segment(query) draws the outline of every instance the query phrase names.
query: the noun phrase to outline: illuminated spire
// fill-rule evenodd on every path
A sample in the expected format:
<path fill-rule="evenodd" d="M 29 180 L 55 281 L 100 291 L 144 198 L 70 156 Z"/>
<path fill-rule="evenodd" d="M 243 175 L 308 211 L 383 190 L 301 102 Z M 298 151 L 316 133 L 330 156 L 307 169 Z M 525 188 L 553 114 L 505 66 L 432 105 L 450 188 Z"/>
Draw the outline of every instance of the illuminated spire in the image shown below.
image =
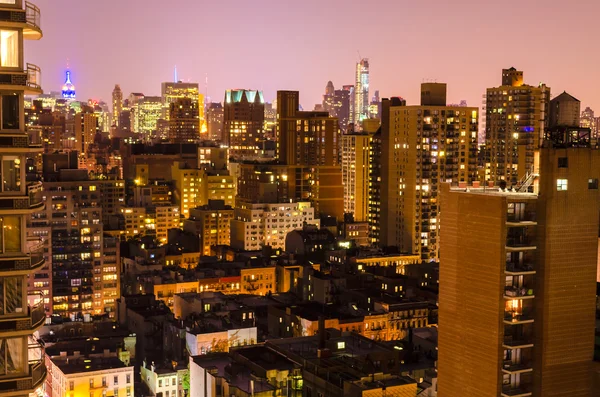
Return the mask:
<path fill-rule="evenodd" d="M 71 74 L 69 70 L 67 70 L 66 73 L 66 77 L 65 82 L 62 88 L 62 94 L 63 98 L 68 99 L 75 99 L 76 92 L 75 91 L 75 86 L 72 84 L 71 79 Z"/>
<path fill-rule="evenodd" d="M 174 82 L 177 83 L 178 83 L 178 79 L 177 68 L 175 64 L 174 71 Z"/>

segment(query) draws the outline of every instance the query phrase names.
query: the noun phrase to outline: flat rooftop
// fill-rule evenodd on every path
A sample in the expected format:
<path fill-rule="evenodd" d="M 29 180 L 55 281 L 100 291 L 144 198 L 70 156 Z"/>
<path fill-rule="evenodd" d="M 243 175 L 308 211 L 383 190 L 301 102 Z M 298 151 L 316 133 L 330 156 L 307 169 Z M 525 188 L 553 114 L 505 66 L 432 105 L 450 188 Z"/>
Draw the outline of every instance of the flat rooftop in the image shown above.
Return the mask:
<path fill-rule="evenodd" d="M 128 367 L 116 357 L 88 358 L 81 357 L 79 358 L 70 358 L 56 357 L 51 359 L 54 365 L 56 365 L 65 375 L 86 372 L 103 371 L 101 370 L 113 369 L 130 368 L 133 372 L 133 366 Z"/>

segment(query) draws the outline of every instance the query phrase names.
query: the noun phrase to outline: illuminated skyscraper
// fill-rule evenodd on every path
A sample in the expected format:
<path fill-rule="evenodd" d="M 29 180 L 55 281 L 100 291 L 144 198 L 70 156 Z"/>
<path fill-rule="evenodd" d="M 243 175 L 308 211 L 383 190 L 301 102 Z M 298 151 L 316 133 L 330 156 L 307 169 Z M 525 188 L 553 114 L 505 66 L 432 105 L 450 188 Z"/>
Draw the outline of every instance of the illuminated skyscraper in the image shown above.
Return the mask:
<path fill-rule="evenodd" d="M 75 86 L 72 84 L 71 79 L 71 72 L 67 69 L 65 78 L 65 82 L 62 88 L 62 97 L 66 99 L 70 99 L 74 100 L 76 97 Z"/>
<path fill-rule="evenodd" d="M 550 95 L 550 88 L 543 84 L 532 86 L 523 83 L 523 72 L 511 68 L 502 70 L 502 86 L 487 89 L 486 98 L 486 123 L 485 154 L 486 180 L 495 181 L 503 180 L 512 185 L 537 172 L 535 165 L 537 156 L 548 120 L 548 111 Z"/>
<path fill-rule="evenodd" d="M 342 133 L 347 132 L 347 129 L 350 118 L 350 106 L 352 91 L 352 86 L 344 86 L 342 90 L 335 90 L 333 83 L 329 81 L 326 87 L 326 92 L 323 98 L 323 109 L 328 112 L 330 116 L 338 118 L 339 126 Z"/>
<path fill-rule="evenodd" d="M 120 115 L 123 110 L 123 94 L 119 85 L 117 84 L 114 89 L 112 93 L 112 97 L 113 103 L 112 102 L 113 120 L 113 125 L 119 127 Z"/>
<path fill-rule="evenodd" d="M 260 91 L 239 89 L 241 90 L 227 90 L 225 94 L 224 109 L 224 130 L 223 134 L 230 149 L 230 156 L 239 158 L 256 156 L 264 138 L 264 102 L 263 93 Z"/>
<path fill-rule="evenodd" d="M 94 143 L 95 136 L 98 131 L 98 119 L 96 114 L 89 108 L 84 109 L 84 111 L 77 113 L 74 117 L 75 147 L 80 153 L 88 153 L 90 145 Z"/>
<path fill-rule="evenodd" d="M 26 160 L 43 151 L 43 146 L 34 144 L 24 125 L 24 95 L 38 95 L 42 93 L 40 85 L 40 70 L 37 66 L 25 63 L 23 39 L 38 40 L 43 36 L 39 26 L 40 11 L 34 4 L 20 0 L 0 1 L 0 102 L 1 106 L 0 135 L 0 154 L 2 178 L 0 189 L 2 196 L 0 210 L 0 292 L 1 296 L 0 315 L 2 319 L 0 330 L 1 349 L 0 360 L 0 396 L 26 397 L 32 395 L 43 395 L 41 387 L 46 377 L 43 349 L 33 336 L 46 320 L 43 294 L 27 294 L 27 277 L 44 266 L 43 243 L 39 236 L 27 238 L 26 219 L 44 208 L 41 182 L 29 182 L 26 178 Z"/>
<path fill-rule="evenodd" d="M 356 65 L 354 100 L 354 113 L 353 122 L 356 128 L 360 129 L 362 121 L 363 120 L 369 117 L 369 62 L 367 58 L 363 58 Z"/>
<path fill-rule="evenodd" d="M 398 246 L 401 251 L 420 255 L 425 261 L 437 261 L 439 253 L 439 195 L 441 182 L 470 183 L 477 178 L 477 150 L 478 108 L 446 106 L 446 84 L 424 83 L 421 88 L 421 106 L 406 106 L 406 101 L 400 98 L 383 99 L 381 131 L 373 136 L 371 163 L 369 209 L 369 220 L 373 242 L 383 246 Z"/>
<path fill-rule="evenodd" d="M 158 120 L 162 118 L 163 113 L 161 97 L 153 96 L 145 96 L 137 102 L 136 112 L 137 124 L 137 132 L 142 135 L 142 140 L 149 141 L 156 137 L 157 125 Z"/>
<path fill-rule="evenodd" d="M 590 128 L 591 132 L 592 138 L 598 139 L 599 118 L 595 117 L 594 111 L 590 107 L 586 107 L 586 109 L 581 113 L 580 122 L 580 126 L 584 128 Z"/>
<path fill-rule="evenodd" d="M 221 142 L 224 140 L 223 133 L 224 114 L 224 110 L 222 104 L 217 102 L 213 102 L 208 105 L 207 111 L 207 117 L 208 139 Z"/>
<path fill-rule="evenodd" d="M 200 138 L 200 125 L 198 111 L 198 102 L 188 98 L 180 98 L 170 104 L 169 121 L 169 129 L 168 136 L 170 142 L 175 143 L 197 142 Z"/>
<path fill-rule="evenodd" d="M 186 83 L 179 81 L 175 82 L 162 82 L 161 92 L 164 109 L 164 118 L 169 121 L 171 104 L 182 98 L 188 98 L 195 102 L 200 117 L 200 108 L 202 105 L 202 117 L 204 116 L 203 103 L 203 94 L 202 97 L 202 103 L 200 103 L 199 83 Z"/>
<path fill-rule="evenodd" d="M 339 220 L 343 219 L 344 206 L 341 165 L 339 161 L 338 151 L 339 129 L 337 119 L 329 116 L 327 112 L 299 111 L 299 93 L 295 91 L 277 91 L 277 113 L 278 117 L 277 136 L 277 150 L 279 161 L 288 166 L 288 173 L 286 177 L 289 191 L 293 192 L 293 197 L 298 201 L 311 201 L 317 213 L 323 216 L 335 217 Z"/>

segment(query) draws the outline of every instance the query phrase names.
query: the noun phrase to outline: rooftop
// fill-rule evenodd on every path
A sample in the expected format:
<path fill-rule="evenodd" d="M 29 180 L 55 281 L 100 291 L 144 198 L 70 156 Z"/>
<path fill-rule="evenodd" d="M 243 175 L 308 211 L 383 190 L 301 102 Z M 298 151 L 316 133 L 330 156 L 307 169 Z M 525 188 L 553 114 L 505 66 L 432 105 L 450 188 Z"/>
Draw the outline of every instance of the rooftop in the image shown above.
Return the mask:
<path fill-rule="evenodd" d="M 128 367 L 116 357 L 86 358 L 71 359 L 67 358 L 56 357 L 51 359 L 54 365 L 56 365 L 65 375 L 86 372 L 102 371 L 109 369 L 130 368 L 133 372 L 133 366 Z"/>

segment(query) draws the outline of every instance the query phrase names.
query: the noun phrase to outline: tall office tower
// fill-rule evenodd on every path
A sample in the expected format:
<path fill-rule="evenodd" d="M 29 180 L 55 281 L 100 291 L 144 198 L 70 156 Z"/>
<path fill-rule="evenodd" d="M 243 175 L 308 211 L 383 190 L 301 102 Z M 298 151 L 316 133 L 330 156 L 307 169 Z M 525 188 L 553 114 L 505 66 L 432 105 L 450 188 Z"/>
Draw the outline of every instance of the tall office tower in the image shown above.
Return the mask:
<path fill-rule="evenodd" d="M 180 98 L 170 104 L 169 119 L 169 127 L 168 138 L 171 143 L 182 143 L 197 142 L 200 138 L 200 121 L 198 113 L 198 102 L 188 98 Z"/>
<path fill-rule="evenodd" d="M 335 90 L 333 84 L 330 80 L 326 87 L 326 92 L 323 98 L 323 110 L 328 112 L 330 116 L 338 118 L 339 126 L 342 133 L 347 132 L 348 125 L 350 118 L 350 111 L 351 91 L 346 87 L 353 87 L 351 86 L 344 86 L 344 89 L 340 90 Z"/>
<path fill-rule="evenodd" d="M 169 121 L 171 104 L 176 102 L 179 99 L 186 98 L 190 99 L 196 103 L 196 107 L 198 111 L 198 115 L 200 118 L 200 111 L 202 111 L 202 117 L 204 117 L 204 104 L 203 96 L 202 94 L 202 101 L 200 101 L 199 83 L 186 83 L 179 81 L 174 82 L 163 82 L 161 86 L 161 92 L 164 109 L 163 116 L 162 117 Z"/>
<path fill-rule="evenodd" d="M 156 138 L 157 124 L 159 119 L 163 118 L 163 106 L 161 97 L 155 96 L 145 96 L 137 101 L 137 110 L 136 115 L 137 123 L 137 130 L 136 132 L 140 134 L 142 139 L 147 142 Z"/>
<path fill-rule="evenodd" d="M 311 200 L 316 212 L 322 216 L 331 216 L 341 220 L 343 216 L 344 206 L 341 167 L 339 161 L 338 150 L 339 128 L 337 119 L 329 116 L 328 112 L 319 112 L 299 111 L 299 93 L 295 91 L 278 91 L 277 96 L 278 127 L 277 132 L 277 150 L 279 161 L 289 166 L 288 182 L 290 190 L 297 201 Z"/>
<path fill-rule="evenodd" d="M 549 120 L 548 127 L 551 128 L 560 126 L 579 127 L 580 123 L 580 106 L 581 104 L 579 100 L 569 94 L 565 91 L 550 101 L 549 112 Z"/>
<path fill-rule="evenodd" d="M 366 133 L 350 133 L 341 135 L 341 155 L 342 177 L 344 192 L 344 213 L 353 213 L 355 221 L 360 222 L 367 221 L 368 217 L 369 199 L 369 192 L 370 178 L 369 180 L 370 158 L 369 154 L 372 134 Z"/>
<path fill-rule="evenodd" d="M 222 142 L 224 139 L 223 135 L 224 113 L 223 107 L 221 103 L 217 102 L 213 102 L 208 105 L 207 112 L 207 117 L 208 139 L 210 140 Z"/>
<path fill-rule="evenodd" d="M 537 154 L 543 138 L 548 119 L 548 110 L 550 94 L 550 88 L 543 83 L 536 87 L 524 84 L 523 79 L 523 72 L 512 68 L 502 70 L 502 86 L 487 89 L 486 98 L 486 132 L 485 143 L 486 147 L 485 160 L 486 171 L 485 179 L 491 181 L 505 181 L 510 185 L 514 184 L 532 174 L 536 173 L 535 166 Z"/>
<path fill-rule="evenodd" d="M 256 155 L 264 138 L 264 100 L 262 91 L 243 90 L 227 90 L 225 94 L 224 109 L 224 129 L 223 133 L 230 150 L 230 155 L 235 158 L 251 157 Z"/>
<path fill-rule="evenodd" d="M 353 121 L 356 128 L 360 129 L 362 126 L 362 120 L 363 120 L 369 117 L 369 62 L 367 58 L 363 58 L 356 65 L 354 100 L 354 114 Z"/>
<path fill-rule="evenodd" d="M 374 95 L 369 106 L 369 113 L 368 118 L 372 119 L 375 118 L 380 118 L 381 114 L 381 101 L 380 97 L 379 92 L 380 91 L 376 90 Z"/>
<path fill-rule="evenodd" d="M 586 107 L 586 109 L 581 113 L 580 120 L 580 127 L 585 128 L 590 128 L 592 137 L 593 138 L 598 139 L 598 118 L 596 118 L 594 112 L 590 107 Z"/>
<path fill-rule="evenodd" d="M 333 116 L 334 111 L 335 93 L 335 89 L 333 84 L 332 81 L 328 81 L 328 82 L 325 89 L 325 93 L 323 96 L 322 104 L 323 110 L 328 112 Z"/>
<path fill-rule="evenodd" d="M 116 83 L 114 90 L 113 88 L 112 97 L 113 124 L 119 128 L 120 115 L 123 110 L 123 94 L 120 86 Z"/>
<path fill-rule="evenodd" d="M 95 113 L 82 109 L 84 111 L 75 114 L 74 119 L 75 149 L 82 153 L 88 153 L 90 145 L 94 143 L 95 136 L 98 131 L 98 119 Z"/>
<path fill-rule="evenodd" d="M 0 97 L 2 113 L 0 124 L 0 152 L 2 172 L 2 199 L 0 222 L 1 244 L 0 269 L 0 292 L 2 296 L 0 310 L 3 319 L 0 331 L 2 354 L 0 369 L 0 396 L 16 396 L 43 395 L 41 388 L 47 373 L 44 363 L 43 349 L 32 335 L 44 324 L 46 317 L 43 301 L 44 297 L 39 294 L 27 295 L 27 277 L 45 264 L 40 239 L 27 238 L 26 216 L 44 208 L 41 182 L 28 183 L 26 179 L 26 166 L 27 158 L 42 152 L 42 146 L 32 144 L 25 128 L 24 117 L 24 95 L 37 95 L 42 93 L 40 85 L 40 69 L 34 65 L 24 63 L 23 39 L 39 40 L 43 35 L 39 26 L 40 12 L 35 5 L 21 0 L 3 1 L 0 5 L 0 74 L 2 78 Z"/>
<path fill-rule="evenodd" d="M 467 183 L 477 179 L 477 150 L 478 108 L 446 106 L 446 84 L 424 83 L 422 87 L 421 106 L 406 106 L 405 101 L 399 98 L 383 99 L 381 135 L 375 138 L 373 159 L 371 180 L 374 191 L 370 198 L 370 225 L 372 236 L 378 236 L 375 242 L 382 246 L 397 246 L 402 251 L 420 255 L 425 261 L 437 261 L 439 254 L 439 201 L 439 191 L 441 182 Z"/>
<path fill-rule="evenodd" d="M 551 148 L 540 149 L 540 164 L 539 193 L 522 193 L 507 189 L 452 188 L 448 185 L 443 186 L 441 218 L 441 261 L 440 265 L 438 391 L 440 396 L 534 396 L 538 397 L 567 396 L 591 397 L 598 395 L 590 387 L 595 327 L 595 281 L 598 251 L 600 151 L 581 147 Z"/>

